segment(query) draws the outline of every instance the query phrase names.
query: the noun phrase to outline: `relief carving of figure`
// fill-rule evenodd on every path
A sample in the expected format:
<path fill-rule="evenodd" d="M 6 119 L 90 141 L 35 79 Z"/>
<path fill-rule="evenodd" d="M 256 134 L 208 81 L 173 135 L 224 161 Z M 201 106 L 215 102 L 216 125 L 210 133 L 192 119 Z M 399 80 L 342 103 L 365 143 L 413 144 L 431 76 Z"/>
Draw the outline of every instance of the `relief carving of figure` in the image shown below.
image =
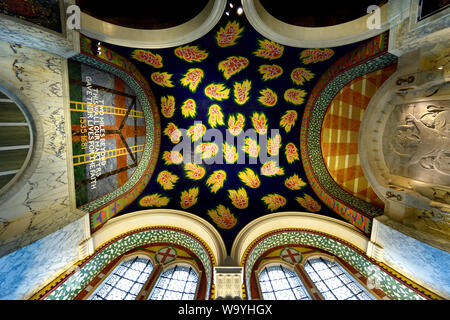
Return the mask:
<path fill-rule="evenodd" d="M 441 106 L 428 105 L 424 114 L 418 120 L 411 112 L 405 117 L 404 124 L 399 126 L 395 129 L 391 144 L 394 152 L 400 156 L 408 158 L 407 167 L 418 163 L 422 168 L 435 170 L 441 174 L 446 175 L 450 175 L 450 108 L 446 108 Z"/>

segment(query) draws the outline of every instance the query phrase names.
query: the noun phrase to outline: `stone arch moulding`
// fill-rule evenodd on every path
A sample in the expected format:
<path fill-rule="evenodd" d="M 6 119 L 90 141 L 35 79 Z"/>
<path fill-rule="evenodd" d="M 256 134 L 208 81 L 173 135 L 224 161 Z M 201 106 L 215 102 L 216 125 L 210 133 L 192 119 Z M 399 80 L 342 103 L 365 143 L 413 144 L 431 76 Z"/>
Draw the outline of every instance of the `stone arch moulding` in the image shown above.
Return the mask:
<path fill-rule="evenodd" d="M 61 275 L 30 299 L 45 299 L 64 300 L 76 298 L 102 270 L 116 259 L 149 244 L 170 244 L 187 249 L 198 257 L 204 268 L 208 288 L 205 299 L 209 299 L 212 293 L 213 275 L 213 268 L 224 261 L 226 254 L 226 249 L 222 239 L 215 228 L 203 219 L 183 211 L 157 209 L 153 210 L 145 210 L 117 217 L 109 221 L 92 236 L 95 250 L 93 254 L 77 263 L 75 267 L 71 268 Z"/>
<path fill-rule="evenodd" d="M 260 257 L 273 248 L 288 245 L 304 246 L 317 249 L 331 256 L 335 256 L 355 269 L 361 276 L 360 281 L 367 281 L 368 277 L 376 278 L 379 289 L 392 299 L 429 299 L 433 296 L 429 292 L 417 285 L 404 279 L 388 270 L 382 265 L 367 256 L 364 249 L 367 245 L 368 241 L 364 234 L 349 224 L 329 217 L 316 217 L 312 214 L 295 212 L 283 212 L 262 217 L 250 223 L 238 235 L 232 249 L 231 256 L 244 267 L 244 285 L 246 289 L 246 297 L 252 300 L 251 285 L 252 273 L 255 265 Z M 328 234 L 329 230 L 333 230 L 334 235 Z"/>
<path fill-rule="evenodd" d="M 126 233 L 144 226 L 160 226 L 162 225 L 170 227 L 188 230 L 207 243 L 219 266 L 226 259 L 227 254 L 225 245 L 221 236 L 214 226 L 204 219 L 193 214 L 181 210 L 163 209 L 148 209 L 122 215 L 109 220 L 104 226 L 93 234 L 92 238 L 94 250 L 96 250 L 113 239 L 116 235 Z"/>
<path fill-rule="evenodd" d="M 353 43 L 373 37 L 389 29 L 389 17 L 394 15 L 388 11 L 393 9 L 389 7 L 389 2 L 380 8 L 381 21 L 381 25 L 379 29 L 369 29 L 366 22 L 370 15 L 369 14 L 349 22 L 327 27 L 304 27 L 288 24 L 277 19 L 267 12 L 259 0 L 242 0 L 244 12 L 251 25 L 262 35 L 271 40 L 284 45 L 303 48 L 317 48 L 334 47 Z"/>
<path fill-rule="evenodd" d="M 226 4 L 226 0 L 210 0 L 202 11 L 195 17 L 189 21 L 180 25 L 174 27 L 156 30 L 146 30 L 123 27 L 106 22 L 95 18 L 85 13 L 81 13 L 81 32 L 90 37 L 116 45 L 148 49 L 167 48 L 182 45 L 196 40 L 210 31 L 217 23 L 220 19 L 224 11 Z"/>

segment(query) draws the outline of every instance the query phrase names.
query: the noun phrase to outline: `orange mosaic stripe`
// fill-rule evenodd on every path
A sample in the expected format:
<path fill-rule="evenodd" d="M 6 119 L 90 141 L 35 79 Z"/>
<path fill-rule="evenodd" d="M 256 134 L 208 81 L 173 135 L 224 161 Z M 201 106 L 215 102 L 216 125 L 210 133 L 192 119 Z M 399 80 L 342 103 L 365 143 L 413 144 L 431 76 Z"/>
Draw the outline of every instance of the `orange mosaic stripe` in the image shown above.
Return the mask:
<path fill-rule="evenodd" d="M 358 151 L 358 145 L 359 131 L 364 112 L 373 96 L 384 81 L 388 79 L 396 69 L 395 64 L 362 76 L 355 79 L 342 88 L 330 104 L 322 124 L 321 137 L 321 146 L 324 162 L 332 178 L 347 192 L 369 203 L 382 207 L 384 206 L 383 202 L 379 199 L 364 176 L 361 166 Z"/>

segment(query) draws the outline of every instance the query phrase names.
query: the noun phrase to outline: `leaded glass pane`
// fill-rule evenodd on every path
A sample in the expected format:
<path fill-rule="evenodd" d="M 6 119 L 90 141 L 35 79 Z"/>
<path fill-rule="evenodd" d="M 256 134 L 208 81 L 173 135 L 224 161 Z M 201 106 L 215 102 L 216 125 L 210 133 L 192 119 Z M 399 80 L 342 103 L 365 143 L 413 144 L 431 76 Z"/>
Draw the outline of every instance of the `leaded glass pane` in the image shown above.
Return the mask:
<path fill-rule="evenodd" d="M 152 291 L 152 293 L 150 297 L 151 300 L 161 300 L 163 297 L 165 291 L 164 289 L 156 288 Z"/>
<path fill-rule="evenodd" d="M 98 296 L 104 298 L 111 289 L 112 287 L 110 285 L 106 284 L 104 285 L 103 285 L 97 293 Z"/>
<path fill-rule="evenodd" d="M 305 291 L 306 290 L 304 290 L 300 287 L 295 287 L 293 290 L 293 291 L 295 295 L 297 300 L 307 299 L 308 297 Z"/>
<path fill-rule="evenodd" d="M 109 300 L 123 300 L 127 293 L 126 292 L 113 288 L 107 296 L 106 299 Z"/>
<path fill-rule="evenodd" d="M 133 260 L 129 259 L 131 260 L 129 260 L 122 262 L 121 266 L 126 268 L 130 267 L 133 262 Z"/>
<path fill-rule="evenodd" d="M 299 278 L 297 277 L 289 277 L 288 279 L 289 283 L 292 288 L 299 286 L 301 286 L 301 283 Z"/>
<path fill-rule="evenodd" d="M 281 291 L 275 291 L 275 293 L 277 300 L 296 300 L 295 296 L 292 290 L 283 290 Z"/>
<path fill-rule="evenodd" d="M 337 266 L 336 265 L 332 267 L 331 266 L 331 270 L 337 275 L 341 275 L 343 273 L 341 269 Z"/>
<path fill-rule="evenodd" d="M 339 277 L 344 284 L 347 284 L 352 282 L 352 280 L 345 274 L 341 274 Z"/>
<path fill-rule="evenodd" d="M 358 294 L 357 297 L 361 300 L 371 300 L 370 298 L 366 293 L 362 292 Z"/>
<path fill-rule="evenodd" d="M 148 259 L 135 257 L 137 258 L 124 261 L 120 264 L 106 280 L 104 284 L 100 286 L 97 292 L 92 295 L 90 299 L 122 300 L 125 299 L 127 300 L 136 298 L 143 286 L 143 285 L 148 278 L 153 268 L 152 262 Z M 145 269 L 147 273 L 142 273 Z"/>
<path fill-rule="evenodd" d="M 320 277 L 317 275 L 318 274 L 312 271 L 311 273 L 308 273 L 309 276 L 313 282 L 316 282 L 321 281 Z"/>
<path fill-rule="evenodd" d="M 264 281 L 268 281 L 269 279 L 266 269 L 264 269 L 261 273 L 259 279 L 260 282 Z"/>
<path fill-rule="evenodd" d="M 183 294 L 181 292 L 171 291 L 166 291 L 165 295 L 164 296 L 163 300 L 181 300 Z"/>
<path fill-rule="evenodd" d="M 171 278 L 172 275 L 174 271 L 174 268 L 170 268 L 172 269 L 169 269 L 161 273 L 161 276 L 169 278 Z"/>
<path fill-rule="evenodd" d="M 134 282 L 127 279 L 123 278 L 119 280 L 116 285 L 117 288 L 127 292 L 130 290 Z"/>
<path fill-rule="evenodd" d="M 263 299 L 266 300 L 275 300 L 275 296 L 273 292 L 265 292 L 261 295 L 263 295 Z"/>
<path fill-rule="evenodd" d="M 185 293 L 184 295 L 183 293 L 183 296 L 181 300 L 194 300 L 195 296 L 194 294 L 189 294 Z"/>
<path fill-rule="evenodd" d="M 187 279 L 189 281 L 196 282 L 198 281 L 198 277 L 197 273 L 193 270 L 191 270 Z"/>
<path fill-rule="evenodd" d="M 280 267 L 274 267 L 274 269 L 270 270 L 269 275 L 270 280 L 274 281 L 275 280 L 281 279 L 285 277 L 285 275 L 282 271 Z"/>
<path fill-rule="evenodd" d="M 343 286 L 344 287 L 340 287 L 334 290 L 333 291 L 333 292 L 339 300 L 345 300 L 352 296 L 352 293 L 347 287 Z"/>
<path fill-rule="evenodd" d="M 149 274 L 151 273 L 153 269 L 153 265 L 149 262 L 144 269 L 143 272 Z"/>
<path fill-rule="evenodd" d="M 312 265 L 315 271 L 318 272 L 327 268 L 327 265 L 323 262 L 319 260 L 317 260 L 313 262 Z"/>
<path fill-rule="evenodd" d="M 141 273 L 141 272 L 132 269 L 128 269 L 123 275 L 123 277 L 132 281 L 138 279 Z"/>
<path fill-rule="evenodd" d="M 198 283 L 189 281 L 188 283 L 187 281 L 184 291 L 187 293 L 195 293 L 197 285 L 197 284 Z"/>
<path fill-rule="evenodd" d="M 127 268 L 122 265 L 116 270 L 118 271 L 115 271 L 115 274 L 121 276 L 129 269 Z"/>
<path fill-rule="evenodd" d="M 343 284 L 341 280 L 340 282 L 340 279 L 336 277 L 333 278 L 329 279 L 328 279 L 324 281 L 328 288 L 331 290 L 332 290 L 344 285 Z"/>
<path fill-rule="evenodd" d="M 149 276 L 149 274 L 147 273 L 142 273 L 137 280 L 138 283 L 144 284 L 147 280 Z"/>
<path fill-rule="evenodd" d="M 148 299 L 157 300 L 190 300 L 194 299 L 198 281 L 198 276 L 193 268 L 182 266 L 178 266 L 178 265 L 162 272 L 154 289 Z"/>
<path fill-rule="evenodd" d="M 349 283 L 348 285 L 349 289 L 353 292 L 352 293 L 356 294 L 362 291 L 355 283 Z"/>
<path fill-rule="evenodd" d="M 327 292 L 321 292 L 323 297 L 326 299 L 324 300 L 336 300 L 336 297 L 329 291 L 325 291 Z"/>
<path fill-rule="evenodd" d="M 114 274 L 105 282 L 108 284 L 112 286 L 114 286 L 120 279 L 120 277 L 118 275 Z"/>
<path fill-rule="evenodd" d="M 138 294 L 142 288 L 143 285 L 138 283 L 135 283 L 131 289 L 130 289 L 129 293 L 133 295 L 138 295 Z"/>
<path fill-rule="evenodd" d="M 160 277 L 160 278 L 157 285 L 160 288 L 167 288 L 169 284 L 170 280 L 170 279 L 164 277 Z"/>
<path fill-rule="evenodd" d="M 305 264 L 305 270 L 317 288 L 325 299 L 353 300 L 362 298 L 371 299 L 369 293 L 364 289 L 346 273 L 346 272 L 338 263 L 329 261 L 322 258 L 310 260 Z M 365 294 L 360 296 L 360 293 Z"/>
<path fill-rule="evenodd" d="M 270 300 L 297 300 L 310 299 L 303 287 L 303 285 L 296 273 L 280 265 L 276 266 L 270 266 L 263 269 L 259 276 L 259 283 L 263 299 Z"/>
<path fill-rule="evenodd" d="M 323 269 L 319 271 L 318 272 L 319 276 L 324 280 L 329 279 L 335 277 L 335 274 L 329 269 Z"/>
<path fill-rule="evenodd" d="M 329 290 L 328 289 L 324 282 L 322 281 L 315 283 L 316 286 L 320 292 L 324 292 Z"/>
<path fill-rule="evenodd" d="M 274 290 L 276 291 L 278 290 L 282 290 L 290 288 L 289 282 L 285 279 L 281 279 L 273 281 L 272 280 L 272 285 Z"/>
<path fill-rule="evenodd" d="M 260 287 L 262 292 L 268 292 L 272 291 L 272 287 L 269 281 L 264 281 L 260 282 Z"/>
<path fill-rule="evenodd" d="M 184 281 L 187 281 L 188 276 L 188 272 L 184 270 L 178 270 L 174 272 L 172 276 L 172 279 Z"/>
<path fill-rule="evenodd" d="M 139 259 L 139 260 L 132 264 L 131 268 L 137 271 L 143 271 L 145 268 L 147 264 L 145 260 L 143 262 L 143 259 Z"/>
<path fill-rule="evenodd" d="M 311 273 L 315 273 L 315 272 L 311 264 L 308 262 L 309 263 L 305 264 L 304 268 L 305 270 L 308 274 Z"/>
<path fill-rule="evenodd" d="M 182 292 L 184 288 L 186 282 L 185 281 L 177 280 L 172 279 L 170 283 L 169 284 L 168 288 L 171 290 Z"/>

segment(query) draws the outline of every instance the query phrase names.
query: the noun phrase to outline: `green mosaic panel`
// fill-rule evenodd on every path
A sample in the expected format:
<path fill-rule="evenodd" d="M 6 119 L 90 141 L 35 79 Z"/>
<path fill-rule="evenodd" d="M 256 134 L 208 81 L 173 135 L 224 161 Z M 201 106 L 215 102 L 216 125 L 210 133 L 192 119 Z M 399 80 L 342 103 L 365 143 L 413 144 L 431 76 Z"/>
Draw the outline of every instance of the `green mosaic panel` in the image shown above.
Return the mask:
<path fill-rule="evenodd" d="M 367 278 L 376 279 L 376 285 L 391 298 L 399 300 L 425 300 L 424 298 L 385 272 L 356 251 L 345 245 L 337 241 L 322 235 L 313 234 L 306 232 L 295 231 L 291 232 L 284 232 L 275 234 L 264 239 L 251 251 L 246 262 L 245 269 L 247 294 L 250 300 L 252 295 L 249 290 L 250 286 L 250 280 L 251 272 L 258 258 L 266 251 L 281 244 L 286 245 L 307 245 L 321 249 L 326 250 L 332 254 L 342 259 L 351 265 Z"/>
<path fill-rule="evenodd" d="M 201 244 L 201 243 L 186 234 L 172 230 L 162 229 L 156 229 L 139 232 L 129 235 L 114 242 L 102 250 L 78 270 L 56 289 L 46 297 L 46 300 L 70 300 L 76 297 L 82 289 L 86 287 L 90 281 L 112 261 L 121 255 L 137 247 L 151 243 L 160 242 L 168 242 L 180 245 L 189 248 L 200 260 L 204 265 L 207 282 L 207 288 L 211 287 L 211 277 L 212 267 L 208 253 Z M 209 297 L 209 288 L 206 295 L 207 300 Z"/>
<path fill-rule="evenodd" d="M 113 200 L 132 189 L 144 174 L 152 157 L 155 140 L 155 134 L 161 134 L 155 132 L 154 119 L 152 112 L 152 108 L 145 93 L 139 84 L 127 73 L 117 68 L 107 64 L 84 55 L 80 54 L 72 58 L 73 59 L 92 66 L 101 70 L 106 71 L 119 77 L 126 82 L 129 87 L 133 89 L 141 104 L 146 121 L 146 140 L 141 160 L 138 166 L 132 175 L 124 185 L 110 193 L 83 206 L 80 209 L 87 212 L 91 212 L 97 209 L 103 205 Z"/>

